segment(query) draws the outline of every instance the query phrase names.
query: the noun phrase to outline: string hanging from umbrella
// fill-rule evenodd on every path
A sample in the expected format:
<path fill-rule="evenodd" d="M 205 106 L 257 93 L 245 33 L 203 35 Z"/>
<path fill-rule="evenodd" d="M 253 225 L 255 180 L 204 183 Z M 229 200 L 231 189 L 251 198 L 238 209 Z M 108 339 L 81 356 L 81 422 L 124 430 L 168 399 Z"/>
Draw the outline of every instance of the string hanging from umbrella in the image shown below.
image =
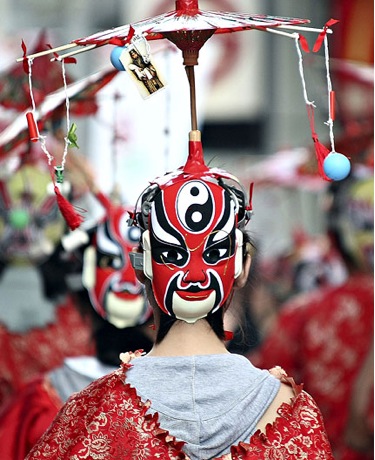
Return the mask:
<path fill-rule="evenodd" d="M 35 142 L 40 141 L 41 148 L 47 157 L 53 184 L 58 206 L 62 214 L 70 229 L 73 230 L 79 227 L 83 220 L 81 215 L 77 213 L 72 205 L 63 195 L 60 189 L 64 181 L 64 168 L 68 151 L 68 147 L 72 145 L 77 147 L 75 131 L 75 124 L 70 125 L 69 108 L 69 99 L 67 95 L 67 84 L 65 70 L 65 65 L 64 61 L 61 62 L 66 105 L 66 114 L 67 132 L 64 138 L 64 149 L 60 166 L 55 164 L 55 159 L 50 153 L 46 145 L 46 137 L 40 133 L 34 118 L 34 114 L 36 110 L 32 86 L 32 69 L 33 59 L 28 58 L 28 68 L 30 95 L 32 103 L 32 110 L 26 113 L 30 136 L 31 141 Z"/>
<path fill-rule="evenodd" d="M 320 142 L 315 129 L 314 113 L 315 103 L 308 98 L 303 66 L 303 58 L 299 43 L 301 42 L 303 48 L 306 52 L 310 52 L 307 42 L 304 37 L 298 34 L 293 35 L 299 60 L 299 69 L 308 116 L 317 160 L 319 173 L 323 179 L 328 181 L 345 179 L 348 175 L 351 169 L 350 161 L 346 156 L 340 153 L 336 152 L 334 139 L 333 126 L 335 115 L 335 93 L 333 90 L 330 75 L 328 41 L 326 31 L 330 25 L 336 24 L 337 20 L 331 19 L 325 26 L 315 43 L 313 48 L 313 52 L 318 52 L 323 42 L 324 44 L 325 62 L 327 83 L 328 109 L 328 119 L 325 124 L 329 127 L 329 134 L 331 150 Z"/>

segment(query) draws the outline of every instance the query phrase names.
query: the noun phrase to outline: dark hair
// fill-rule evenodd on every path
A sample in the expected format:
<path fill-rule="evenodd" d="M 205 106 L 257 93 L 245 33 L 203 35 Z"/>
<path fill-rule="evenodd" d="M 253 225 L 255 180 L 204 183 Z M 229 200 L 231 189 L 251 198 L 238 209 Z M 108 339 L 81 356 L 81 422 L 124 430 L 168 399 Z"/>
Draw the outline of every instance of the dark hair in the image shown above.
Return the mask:
<path fill-rule="evenodd" d="M 224 313 L 229 306 L 232 298 L 231 295 L 223 307 L 218 309 L 216 312 L 208 315 L 204 318 L 209 324 L 219 339 L 224 340 L 225 338 L 225 334 L 223 321 Z M 176 318 L 170 316 L 161 310 L 159 308 L 160 317 L 159 322 L 159 326 L 156 337 L 155 342 L 157 344 L 161 342 L 165 337 L 173 325 L 177 320 Z M 243 261 L 245 261 L 250 249 L 249 246 L 254 247 L 252 243 L 249 235 L 246 231 L 242 230 L 243 236 L 243 244 L 244 248 L 243 255 Z M 149 286 L 150 290 L 152 288 Z"/>
<path fill-rule="evenodd" d="M 122 328 L 118 328 L 103 318 L 96 312 L 91 303 L 89 295 L 86 290 L 80 290 L 71 294 L 76 307 L 90 322 L 95 349 L 98 360 L 107 365 L 115 366 L 120 365 L 120 361 L 119 357 L 120 353 L 130 350 L 134 351 L 138 349 L 142 349 L 146 352 L 150 351 L 153 344 L 151 339 L 143 332 L 145 327 L 151 322 L 151 318 L 143 325 L 139 325 L 132 327 Z"/>
<path fill-rule="evenodd" d="M 101 324 L 94 332 L 94 338 L 96 349 L 96 356 L 102 363 L 115 366 L 120 365 L 120 353 L 130 350 L 137 350 L 142 349 L 147 353 L 151 350 L 153 343 L 151 339 L 144 333 L 141 326 L 130 327 L 122 329 L 119 329 L 103 319 Z"/>

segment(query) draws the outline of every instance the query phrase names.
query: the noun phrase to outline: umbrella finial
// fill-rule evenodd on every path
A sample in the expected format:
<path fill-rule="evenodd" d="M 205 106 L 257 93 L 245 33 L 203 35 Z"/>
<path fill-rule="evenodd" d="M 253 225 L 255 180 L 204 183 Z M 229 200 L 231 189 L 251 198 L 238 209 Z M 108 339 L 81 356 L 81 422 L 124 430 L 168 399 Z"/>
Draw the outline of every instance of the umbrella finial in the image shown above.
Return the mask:
<path fill-rule="evenodd" d="M 189 134 L 189 151 L 188 158 L 184 167 L 183 166 L 183 171 L 188 174 L 205 173 L 203 172 L 210 171 L 204 160 L 203 151 L 201 141 L 201 132 L 198 130 L 192 130 Z"/>
<path fill-rule="evenodd" d="M 193 15 L 197 13 L 199 9 L 198 2 L 198 0 L 176 0 L 176 11 L 180 11 L 182 14 Z"/>

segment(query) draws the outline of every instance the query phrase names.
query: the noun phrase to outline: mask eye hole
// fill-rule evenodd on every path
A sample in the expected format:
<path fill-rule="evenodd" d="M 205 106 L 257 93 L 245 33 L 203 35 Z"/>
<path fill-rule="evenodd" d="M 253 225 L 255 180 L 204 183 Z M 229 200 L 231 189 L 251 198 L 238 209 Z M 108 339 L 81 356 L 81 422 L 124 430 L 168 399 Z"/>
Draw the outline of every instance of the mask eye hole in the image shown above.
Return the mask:
<path fill-rule="evenodd" d="M 98 258 L 98 265 L 101 269 L 105 269 L 110 267 L 111 261 L 109 257 L 105 256 L 102 256 Z"/>
<path fill-rule="evenodd" d="M 165 262 L 175 264 L 182 260 L 182 255 L 175 249 L 170 249 L 167 251 L 162 252 L 162 257 Z"/>
<path fill-rule="evenodd" d="M 120 257 L 119 257 L 108 255 L 100 254 L 98 251 L 97 256 L 97 266 L 101 268 L 102 269 L 112 269 L 117 270 L 121 268 L 122 266 L 122 261 Z"/>
<path fill-rule="evenodd" d="M 205 252 L 205 258 L 208 263 L 213 264 L 217 262 L 224 257 L 227 252 L 227 250 L 222 248 L 212 248 Z"/>

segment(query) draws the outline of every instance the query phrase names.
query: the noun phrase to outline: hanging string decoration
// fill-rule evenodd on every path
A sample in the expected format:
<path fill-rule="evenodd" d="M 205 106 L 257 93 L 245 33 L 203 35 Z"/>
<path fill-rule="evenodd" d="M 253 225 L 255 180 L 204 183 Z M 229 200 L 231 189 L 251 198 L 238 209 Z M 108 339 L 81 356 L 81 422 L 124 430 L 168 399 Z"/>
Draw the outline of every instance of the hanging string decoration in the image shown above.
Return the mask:
<path fill-rule="evenodd" d="M 318 52 L 324 42 L 324 49 L 327 85 L 328 107 L 328 119 L 325 123 L 329 128 L 329 134 L 331 150 L 320 142 L 315 129 L 314 110 L 316 107 L 314 101 L 309 101 L 307 93 L 303 67 L 303 58 L 300 44 L 304 52 L 310 52 L 306 39 L 300 34 L 295 34 L 295 40 L 296 48 L 299 60 L 299 71 L 302 83 L 304 97 L 306 105 L 317 160 L 319 173 L 324 180 L 331 181 L 339 181 L 344 179 L 349 175 L 351 168 L 350 160 L 344 155 L 335 151 L 333 124 L 335 117 L 335 93 L 333 90 L 330 76 L 329 63 L 328 36 L 327 35 L 328 28 L 339 21 L 331 18 L 325 25 L 322 31 L 319 35 L 313 47 L 313 52 Z"/>
<path fill-rule="evenodd" d="M 32 109 L 26 113 L 30 139 L 33 143 L 39 141 L 42 150 L 46 155 L 58 206 L 61 213 L 70 229 L 74 230 L 79 227 L 83 220 L 82 215 L 76 212 L 74 207 L 64 196 L 61 192 L 62 185 L 64 182 L 64 170 L 69 146 L 78 147 L 76 131 L 76 127 L 75 123 L 70 124 L 69 109 L 69 99 L 67 93 L 67 86 L 64 60 L 61 60 L 63 81 L 65 91 L 66 107 L 66 115 L 67 133 L 64 139 L 64 147 L 61 164 L 57 165 L 53 156 L 49 151 L 46 144 L 46 137 L 40 133 L 39 128 L 35 120 L 36 116 L 36 108 L 33 94 L 32 73 L 33 58 L 26 57 L 26 46 L 22 40 L 22 46 L 24 54 L 24 61 L 23 59 L 24 70 L 27 71 L 29 78 L 29 87 Z"/>

